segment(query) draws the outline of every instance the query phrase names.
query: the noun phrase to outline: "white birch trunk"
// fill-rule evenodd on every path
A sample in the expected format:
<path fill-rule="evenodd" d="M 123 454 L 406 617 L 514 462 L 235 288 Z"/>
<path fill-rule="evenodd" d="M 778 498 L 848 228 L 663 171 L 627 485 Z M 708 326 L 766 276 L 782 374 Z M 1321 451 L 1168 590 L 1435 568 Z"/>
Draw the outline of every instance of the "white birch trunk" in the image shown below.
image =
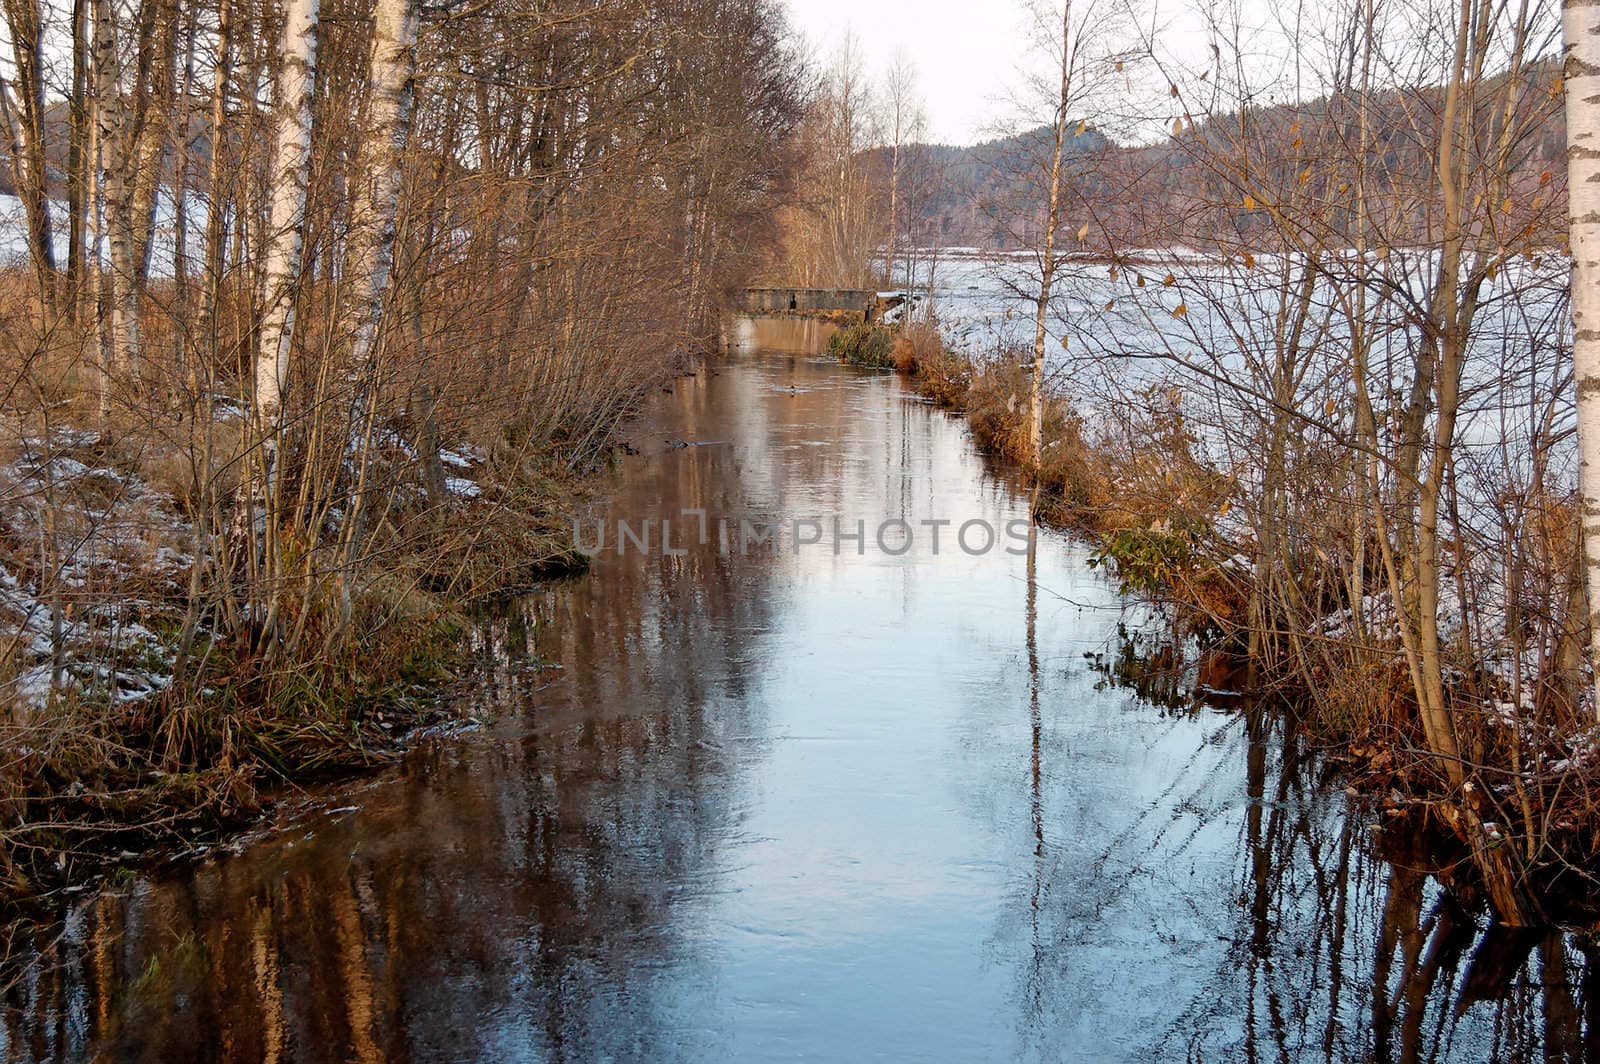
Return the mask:
<path fill-rule="evenodd" d="M 1071 4 L 1069 0 L 1063 11 L 1061 45 L 1062 51 L 1060 88 L 1053 126 L 1053 149 L 1048 182 L 1048 213 L 1041 258 L 1041 283 L 1036 305 L 1035 327 L 1029 401 L 1029 459 L 1036 474 L 1042 463 L 1043 387 L 1048 310 L 1055 264 L 1055 238 L 1060 219 L 1061 168 L 1071 94 Z"/>
<path fill-rule="evenodd" d="M 140 355 L 139 325 L 135 283 L 135 260 L 131 208 L 131 187 L 127 177 L 127 148 L 124 135 L 125 104 L 121 96 L 122 75 L 112 0 L 93 0 L 94 28 L 93 51 L 96 129 L 99 147 L 98 181 L 111 263 L 104 276 L 111 324 L 112 363 L 122 371 L 137 375 Z"/>
<path fill-rule="evenodd" d="M 289 0 L 286 12 L 283 60 L 275 97 L 276 133 L 267 243 L 263 259 L 265 306 L 254 370 L 254 415 L 270 478 L 270 463 L 277 440 L 294 326 L 294 290 L 300 272 L 312 142 L 312 122 L 319 13 L 319 0 Z"/>
<path fill-rule="evenodd" d="M 365 160 L 352 236 L 349 271 L 354 286 L 351 366 L 363 394 L 370 392 L 376 343 L 385 294 L 389 284 L 396 236 L 396 221 L 403 162 L 409 138 L 415 90 L 416 46 L 420 15 L 419 0 L 378 0 L 375 10 L 371 60 L 369 116 L 362 155 Z"/>
<path fill-rule="evenodd" d="M 1564 0 L 1563 19 L 1566 42 L 1564 72 L 1571 252 L 1573 261 L 1571 304 L 1574 326 L 1574 362 L 1581 461 L 1580 486 L 1592 665 L 1600 664 L 1600 522 L 1600 0 Z M 1596 691 L 1595 711 L 1600 714 L 1600 690 Z"/>
<path fill-rule="evenodd" d="M 370 63 L 368 117 L 361 156 L 363 160 L 348 268 L 352 286 L 352 340 L 350 368 L 354 384 L 351 427 L 359 460 L 354 493 L 343 531 L 343 549 L 348 563 L 364 526 L 364 498 L 367 488 L 367 454 L 377 410 L 379 330 L 392 269 L 403 163 L 410 132 L 415 90 L 416 45 L 420 16 L 420 0 L 376 0 Z M 348 596 L 341 603 L 348 610 Z"/>

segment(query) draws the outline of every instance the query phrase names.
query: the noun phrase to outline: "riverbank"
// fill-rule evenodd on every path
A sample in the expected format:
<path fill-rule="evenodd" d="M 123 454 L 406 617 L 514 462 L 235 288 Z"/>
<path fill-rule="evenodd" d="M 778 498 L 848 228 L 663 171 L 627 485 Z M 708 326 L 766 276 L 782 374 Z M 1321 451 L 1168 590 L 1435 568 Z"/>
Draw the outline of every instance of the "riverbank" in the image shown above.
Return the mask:
<path fill-rule="evenodd" d="M 242 848 L 168 865 L 62 910 L 58 922 L 13 942 L 0 1039 L 27 1059 L 264 1057 L 273 1052 L 319 1060 L 635 1059 L 1296 1060 L 1370 1061 L 1403 1040 L 1421 1059 L 1541 1060 L 1538 1046 L 1581 1047 L 1581 1036 L 1560 1027 L 1563 999 L 1594 985 L 1569 937 L 1539 935 L 1526 971 L 1472 962 L 1479 952 L 1506 958 L 1482 913 L 1445 908 L 1433 880 L 1373 857 L 1365 819 L 1285 739 L 1281 719 L 1260 709 L 1175 712 L 1110 682 L 1097 665 L 1146 614 L 1088 565 L 1082 540 L 1042 535 L 1034 562 L 1000 548 L 976 556 L 918 535 L 907 553 L 778 542 L 743 551 L 680 533 L 683 509 L 728 517 L 836 512 L 847 519 L 980 520 L 1000 530 L 1028 514 L 1026 489 L 984 464 L 962 422 L 916 399 L 905 377 L 851 370 L 805 352 L 734 356 L 645 405 L 594 520 L 673 519 L 673 552 L 607 549 L 585 577 L 540 590 L 509 609 L 489 634 L 496 668 L 511 674 L 530 655 L 565 667 L 484 691 L 494 723 L 419 749 L 402 766 Z M 1540 978 L 1566 957 L 1567 981 Z"/>
<path fill-rule="evenodd" d="M 1116 411 L 1115 421 L 1089 426 L 1065 395 L 1047 395 L 1038 517 L 1084 538 L 1125 590 L 1161 607 L 1171 624 L 1168 644 L 1147 649 L 1183 671 L 1197 698 L 1221 688 L 1293 715 L 1304 738 L 1379 815 L 1378 836 L 1412 861 L 1426 864 L 1462 897 L 1487 896 L 1506 923 L 1585 925 L 1600 917 L 1600 891 L 1589 871 L 1600 856 L 1600 733 L 1582 714 L 1584 682 L 1577 666 L 1551 662 L 1537 686 L 1520 691 L 1497 657 L 1478 650 L 1458 626 L 1447 650 L 1457 677 L 1448 690 L 1456 764 L 1432 751 L 1405 662 L 1405 641 L 1384 589 L 1366 593 L 1353 611 L 1343 585 L 1328 586 L 1314 567 L 1295 588 L 1255 579 L 1265 503 L 1239 478 L 1206 462 L 1176 393 L 1154 388 Z M 829 349 L 847 362 L 901 370 L 926 399 L 964 417 L 980 450 L 1011 466 L 1027 466 L 1027 351 L 1001 350 L 974 357 L 949 351 L 935 326 L 894 328 L 865 326 L 840 332 Z M 1440 604 L 1446 623 L 1456 606 Z M 1336 553 L 1336 540 L 1314 548 Z"/>
<path fill-rule="evenodd" d="M 413 734 L 464 724 L 469 709 L 451 689 L 471 660 L 473 619 L 487 604 L 588 566 L 570 542 L 569 508 L 587 497 L 595 461 L 557 448 L 500 452 L 462 439 L 437 449 L 447 475 L 434 493 L 419 485 L 387 513 L 389 548 L 369 575 L 342 597 L 327 575 L 308 570 L 286 623 L 302 637 L 275 647 L 254 626 L 226 624 L 218 614 L 231 609 L 226 582 L 198 556 L 207 538 L 197 530 L 161 451 L 127 431 L 116 437 L 59 425 L 32 435 L 19 427 L 0 474 L 0 612 L 10 634 L 0 678 L 14 695 L 0 740 L 0 913 L 31 906 L 56 891 L 82 889 L 121 868 L 214 843 L 259 819 L 302 787 L 369 771 L 398 760 Z M 415 462 L 416 450 L 397 436 L 390 446 L 400 462 Z"/>

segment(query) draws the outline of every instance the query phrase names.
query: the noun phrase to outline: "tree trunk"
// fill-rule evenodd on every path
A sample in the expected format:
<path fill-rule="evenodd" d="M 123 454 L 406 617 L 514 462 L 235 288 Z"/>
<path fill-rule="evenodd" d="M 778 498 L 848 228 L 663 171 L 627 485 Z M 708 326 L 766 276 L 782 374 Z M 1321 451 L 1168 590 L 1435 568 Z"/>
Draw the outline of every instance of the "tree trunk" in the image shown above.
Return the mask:
<path fill-rule="evenodd" d="M 127 146 L 124 133 L 126 107 L 121 95 L 121 68 L 112 0 L 94 0 L 94 34 L 95 108 L 99 153 L 98 174 L 111 262 L 104 274 L 105 295 L 111 320 L 111 359 L 115 369 L 138 376 L 140 344 L 133 228 L 131 222 L 131 186 L 127 179 Z"/>
<path fill-rule="evenodd" d="M 1578 410 L 1577 424 L 1581 456 L 1580 487 L 1592 665 L 1600 661 L 1600 510 L 1600 0 L 1564 0 L 1563 19 L 1566 43 L 1564 73 L 1571 250 L 1573 261 L 1571 304 L 1574 326 L 1573 351 Z M 1600 694 L 1597 690 L 1594 711 L 1600 715 Z"/>
<path fill-rule="evenodd" d="M 12 165 L 18 197 L 22 200 L 28 233 L 29 253 L 40 283 L 41 297 L 47 311 L 54 308 L 57 274 L 48 196 L 48 171 L 45 141 L 44 50 L 44 24 L 37 0 L 7 0 L 5 7 L 15 66 L 17 97 L 14 112 L 7 100 L 8 118 L 14 131 Z"/>
<path fill-rule="evenodd" d="M 275 100 L 276 137 L 272 169 L 273 177 L 263 267 L 266 299 L 254 375 L 254 411 L 257 430 L 267 455 L 266 472 L 270 479 L 270 453 L 276 444 L 294 325 L 294 291 L 299 276 L 304 240 L 304 222 L 309 176 L 319 10 L 319 0 L 291 0 L 286 11 L 284 52 Z"/>
<path fill-rule="evenodd" d="M 351 430 L 358 436 L 363 456 L 376 414 L 378 335 L 393 262 L 397 211 L 404 158 L 409 139 L 415 91 L 416 45 L 420 16 L 420 0 L 378 0 L 375 10 L 371 55 L 369 118 L 362 153 L 364 163 L 357 192 L 360 197 L 352 226 L 352 244 L 348 272 L 355 287 L 351 308 L 353 330 L 350 367 L 356 386 Z M 359 483 L 346 522 L 346 551 L 351 550 L 362 525 L 364 483 Z M 365 460 L 359 478 L 365 482 Z"/>
<path fill-rule="evenodd" d="M 300 274 L 311 155 L 316 56 L 319 24 L 319 0 L 289 0 L 285 16 L 283 56 L 274 99 L 275 146 L 271 169 L 272 179 L 263 261 L 265 303 L 253 376 L 252 429 L 257 447 L 239 517 L 251 531 L 246 541 L 246 565 L 253 569 L 260 563 L 265 580 L 255 586 L 271 587 L 261 626 L 262 643 L 269 652 L 276 644 L 279 588 L 271 573 L 276 563 L 274 505 L 283 402 L 295 322 L 295 296 Z"/>
<path fill-rule="evenodd" d="M 86 132 L 89 122 L 85 105 L 88 87 L 87 0 L 72 0 L 72 81 L 68 103 L 69 133 L 67 188 L 69 239 L 67 273 L 68 317 L 76 321 L 80 311 L 80 292 L 85 288 L 84 249 L 90 168 L 85 147 Z"/>
<path fill-rule="evenodd" d="M 1048 212 L 1041 258 L 1041 279 L 1035 314 L 1035 330 L 1029 401 L 1029 458 L 1036 476 L 1042 464 L 1043 400 L 1042 392 L 1044 375 L 1048 309 L 1055 267 L 1055 237 L 1060 221 L 1061 169 L 1071 88 L 1071 4 L 1069 0 L 1063 11 L 1061 46 L 1062 50 L 1060 88 L 1053 126 L 1053 145 L 1048 188 Z"/>
<path fill-rule="evenodd" d="M 232 24 L 230 0 L 219 0 L 215 68 L 208 136 L 210 157 L 207 178 L 207 220 L 203 272 L 203 322 L 206 357 L 211 361 L 210 375 L 219 359 L 220 333 L 219 309 L 228 227 L 229 198 L 223 194 L 226 120 L 226 108 L 232 69 Z"/>

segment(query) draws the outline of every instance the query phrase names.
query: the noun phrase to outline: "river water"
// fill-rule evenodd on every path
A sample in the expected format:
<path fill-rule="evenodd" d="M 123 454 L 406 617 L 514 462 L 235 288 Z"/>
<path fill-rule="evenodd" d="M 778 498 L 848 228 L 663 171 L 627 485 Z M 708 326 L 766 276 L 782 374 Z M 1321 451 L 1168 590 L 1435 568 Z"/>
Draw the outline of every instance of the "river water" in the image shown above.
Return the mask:
<path fill-rule="evenodd" d="M 648 553 L 610 536 L 590 575 L 528 599 L 485 628 L 483 700 L 496 714 L 485 728 L 420 745 L 401 767 L 266 831 L 238 852 L 173 867 L 62 911 L 60 923 L 24 936 L 2 969 L 4 1059 L 303 1060 L 1524 1060 L 1582 1051 L 1598 1005 L 1582 951 L 1559 935 L 1500 935 L 1418 873 L 1370 854 L 1368 824 L 1262 713 L 1200 704 L 1155 705 L 1116 681 L 1112 663 L 1141 620 L 1067 538 L 1041 536 L 1032 561 L 1003 530 L 1026 515 L 1026 500 L 973 451 L 961 422 L 918 402 L 898 378 L 768 350 L 679 382 L 640 419 L 606 507 L 584 520 L 590 545 L 600 524 L 657 522 Z M 1000 531 L 992 550 L 959 550 L 951 533 L 970 520 Z M 791 522 L 770 543 L 739 542 L 740 520 Z M 883 549 L 872 532 L 897 517 L 913 532 Z M 832 518 L 868 541 L 832 544 Z M 920 533 L 947 519 L 939 550 Z"/>

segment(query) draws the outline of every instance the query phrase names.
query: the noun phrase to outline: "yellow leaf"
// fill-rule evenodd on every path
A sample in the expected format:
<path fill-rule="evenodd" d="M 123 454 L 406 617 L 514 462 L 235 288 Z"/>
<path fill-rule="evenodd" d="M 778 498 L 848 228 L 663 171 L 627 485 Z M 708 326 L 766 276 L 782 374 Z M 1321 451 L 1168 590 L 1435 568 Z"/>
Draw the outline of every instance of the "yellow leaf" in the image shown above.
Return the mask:
<path fill-rule="evenodd" d="M 1182 119 L 1180 117 L 1173 120 L 1172 128 L 1172 132 L 1174 136 L 1181 134 L 1182 130 Z"/>
<path fill-rule="evenodd" d="M 1539 185 L 1543 187 L 1549 184 L 1552 178 L 1551 170 L 1546 169 L 1540 174 Z"/>
<path fill-rule="evenodd" d="M 1136 275 L 1136 283 L 1138 287 L 1144 287 L 1146 283 L 1146 278 L 1142 275 Z"/>
<path fill-rule="evenodd" d="M 1247 269 L 1253 269 L 1255 264 L 1255 260 L 1252 254 L 1248 252 L 1243 252 L 1243 263 Z"/>
<path fill-rule="evenodd" d="M 1064 350 L 1068 348 L 1069 344 L 1069 338 L 1065 336 L 1060 339 L 1060 345 Z"/>
<path fill-rule="evenodd" d="M 1501 206 L 1502 213 L 1510 213 L 1513 208 L 1513 202 L 1512 198 L 1508 196 L 1504 200 Z"/>
<path fill-rule="evenodd" d="M 1171 287 L 1176 283 L 1176 279 L 1173 274 L 1169 273 L 1164 278 L 1162 283 L 1164 287 Z"/>
<path fill-rule="evenodd" d="M 1086 223 L 1081 226 L 1077 232 L 1077 239 L 1081 242 L 1085 240 L 1089 231 L 1089 225 Z"/>
<path fill-rule="evenodd" d="M 1227 514 L 1231 508 L 1231 500 L 1224 499 L 1218 509 L 1217 516 L 1222 516 Z"/>
<path fill-rule="evenodd" d="M 1296 136 L 1293 141 L 1292 146 L 1295 150 L 1301 148 L 1303 143 L 1303 138 L 1299 136 Z"/>
<path fill-rule="evenodd" d="M 1186 304 L 1181 303 L 1172 311 L 1172 316 L 1175 318 L 1182 318 L 1186 317 L 1187 311 Z"/>
<path fill-rule="evenodd" d="M 1304 184 L 1308 182 L 1311 176 L 1311 168 L 1306 168 L 1299 176 L 1298 180 L 1300 184 Z"/>
<path fill-rule="evenodd" d="M 1075 132 L 1075 135 L 1080 136 L 1086 132 L 1087 128 L 1087 120 L 1081 120 Z"/>
<path fill-rule="evenodd" d="M 1337 401 L 1331 398 L 1326 401 L 1324 409 L 1324 414 L 1330 416 L 1337 410 Z"/>
<path fill-rule="evenodd" d="M 1256 206 L 1256 202 L 1251 194 L 1247 194 L 1244 196 L 1243 205 L 1246 210 L 1253 210 Z"/>

